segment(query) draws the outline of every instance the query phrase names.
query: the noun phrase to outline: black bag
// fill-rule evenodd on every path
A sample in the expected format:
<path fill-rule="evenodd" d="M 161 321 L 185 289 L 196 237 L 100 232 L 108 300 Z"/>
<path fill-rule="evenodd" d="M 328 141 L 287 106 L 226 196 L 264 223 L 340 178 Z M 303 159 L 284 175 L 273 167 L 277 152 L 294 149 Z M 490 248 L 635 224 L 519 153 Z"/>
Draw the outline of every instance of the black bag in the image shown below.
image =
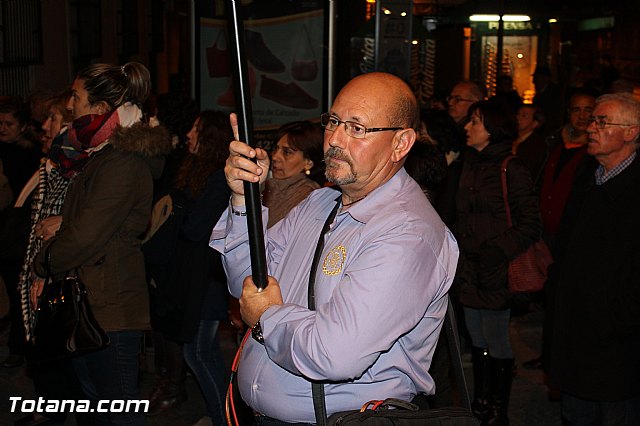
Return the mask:
<path fill-rule="evenodd" d="M 33 341 L 39 362 L 55 361 L 104 348 L 109 344 L 109 337 L 100 326 L 93 315 L 87 296 L 86 288 L 77 275 L 77 271 L 67 272 L 64 278 L 59 280 L 53 280 L 50 270 L 51 244 L 46 249 L 45 254 L 47 273 L 42 294 L 38 302 Z"/>
<path fill-rule="evenodd" d="M 327 424 L 338 426 L 389 426 L 393 425 L 402 426 L 478 426 L 478 420 L 472 415 L 468 409 L 461 407 L 450 407 L 427 410 L 420 410 L 417 405 L 392 398 L 387 398 L 373 409 L 355 410 L 335 413 L 329 417 Z"/>

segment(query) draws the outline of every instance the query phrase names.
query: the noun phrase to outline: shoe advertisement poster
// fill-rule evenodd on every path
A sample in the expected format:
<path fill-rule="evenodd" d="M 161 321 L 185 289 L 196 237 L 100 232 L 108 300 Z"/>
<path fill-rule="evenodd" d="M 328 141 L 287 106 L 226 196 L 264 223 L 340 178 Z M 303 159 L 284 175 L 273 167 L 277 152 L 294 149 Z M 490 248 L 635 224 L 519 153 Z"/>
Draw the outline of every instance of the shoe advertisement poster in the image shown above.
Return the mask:
<path fill-rule="evenodd" d="M 244 15 L 245 50 L 249 73 L 248 77 L 253 115 L 253 126 L 255 130 L 273 129 L 291 121 L 306 120 L 317 120 L 322 112 L 324 74 L 323 57 L 324 31 L 324 11 L 320 2 L 299 1 L 297 7 L 292 7 L 289 1 L 254 1 L 250 3 L 263 3 L 261 8 L 254 4 L 252 9 L 243 8 Z M 215 18 L 200 17 L 200 50 L 199 54 L 200 102 L 201 109 L 211 109 L 233 112 L 235 104 L 232 73 L 236 67 L 232 61 L 232 41 L 228 34 L 227 22 L 223 15 Z M 245 17 L 261 16 L 251 19 Z"/>

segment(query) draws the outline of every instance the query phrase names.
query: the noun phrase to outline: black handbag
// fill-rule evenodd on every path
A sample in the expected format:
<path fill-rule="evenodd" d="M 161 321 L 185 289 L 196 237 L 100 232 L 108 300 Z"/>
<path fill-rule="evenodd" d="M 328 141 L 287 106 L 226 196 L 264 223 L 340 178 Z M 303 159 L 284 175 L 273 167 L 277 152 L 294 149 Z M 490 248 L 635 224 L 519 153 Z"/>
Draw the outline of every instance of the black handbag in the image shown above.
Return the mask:
<path fill-rule="evenodd" d="M 317 426 L 389 426 L 393 425 L 404 426 L 479 426 L 479 422 L 472 412 L 461 360 L 455 316 L 450 298 L 447 296 L 447 309 L 443 326 L 445 332 L 461 405 L 460 407 L 447 407 L 435 409 L 424 409 L 413 403 L 393 398 L 388 398 L 384 400 L 365 402 L 360 410 L 352 410 L 334 413 L 328 419 L 324 390 L 324 384 L 317 382 L 312 382 L 312 395 Z M 310 272 L 308 287 L 308 306 L 310 310 L 315 310 L 315 277 L 319 260 L 324 244 L 324 237 L 337 213 L 340 204 L 337 198 L 335 206 L 325 223 L 317 244 Z"/>
<path fill-rule="evenodd" d="M 76 270 L 67 272 L 62 279 L 54 280 L 50 271 L 51 249 L 52 244 L 47 247 L 45 252 L 46 270 L 46 276 L 42 294 L 39 299 L 37 307 L 33 341 L 38 361 L 43 362 L 59 360 L 101 349 L 109 345 L 109 338 L 105 331 L 101 328 L 93 314 L 88 300 L 86 288 L 79 278 Z"/>
<path fill-rule="evenodd" d="M 363 409 L 334 413 L 328 420 L 328 425 L 343 426 L 389 426 L 394 425 L 403 426 L 478 426 L 478 421 L 469 410 L 462 407 L 452 407 L 424 410 L 419 409 L 417 405 L 393 398 L 389 398 L 369 408 L 364 406 Z"/>

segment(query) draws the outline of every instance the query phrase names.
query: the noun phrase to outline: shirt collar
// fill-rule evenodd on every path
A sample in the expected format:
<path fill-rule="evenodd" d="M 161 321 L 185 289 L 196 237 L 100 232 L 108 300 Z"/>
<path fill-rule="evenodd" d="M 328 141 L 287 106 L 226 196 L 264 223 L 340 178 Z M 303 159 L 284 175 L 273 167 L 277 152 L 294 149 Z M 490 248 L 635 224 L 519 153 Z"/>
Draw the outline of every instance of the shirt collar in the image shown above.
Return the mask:
<path fill-rule="evenodd" d="M 404 186 L 411 178 L 403 167 L 390 179 L 382 185 L 370 192 L 367 196 L 357 203 L 349 207 L 347 211 L 339 214 L 348 214 L 357 221 L 362 223 L 366 223 L 375 215 L 396 198 L 396 196 Z"/>
<path fill-rule="evenodd" d="M 619 174 L 629 166 L 633 161 L 637 154 L 635 150 L 633 153 L 615 167 L 610 170 L 611 171 L 606 172 L 603 166 L 599 165 L 595 173 L 595 177 L 596 185 L 601 185 Z"/>

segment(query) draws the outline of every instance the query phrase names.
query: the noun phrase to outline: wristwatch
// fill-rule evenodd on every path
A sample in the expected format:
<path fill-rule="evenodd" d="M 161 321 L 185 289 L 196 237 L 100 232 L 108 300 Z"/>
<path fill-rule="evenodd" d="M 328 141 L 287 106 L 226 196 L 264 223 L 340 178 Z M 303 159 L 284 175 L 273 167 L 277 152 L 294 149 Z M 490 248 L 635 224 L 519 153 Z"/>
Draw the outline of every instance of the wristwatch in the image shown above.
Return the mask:
<path fill-rule="evenodd" d="M 259 319 L 256 324 L 251 328 L 252 332 L 252 337 L 259 343 L 263 345 L 264 345 L 264 340 L 263 333 Z"/>

